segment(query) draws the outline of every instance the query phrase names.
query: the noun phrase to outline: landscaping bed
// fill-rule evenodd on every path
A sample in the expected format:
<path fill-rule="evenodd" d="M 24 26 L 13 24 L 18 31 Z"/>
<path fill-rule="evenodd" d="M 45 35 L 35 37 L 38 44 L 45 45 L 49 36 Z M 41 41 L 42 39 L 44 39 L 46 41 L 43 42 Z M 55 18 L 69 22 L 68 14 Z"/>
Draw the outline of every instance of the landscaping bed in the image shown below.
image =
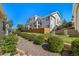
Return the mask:
<path fill-rule="evenodd" d="M 71 48 L 72 44 L 71 44 L 74 40 L 78 40 L 79 39 L 78 35 L 77 37 L 72 35 L 66 35 L 68 36 L 64 35 L 55 35 L 51 33 L 47 34 L 35 33 L 21 32 L 19 33 L 21 34 L 17 34 L 20 36 L 28 40 L 29 41 L 31 41 L 35 43 L 33 44 L 42 45 L 45 43 L 48 45 L 47 49 L 52 52 L 61 53 L 65 51 L 70 52 L 71 52 L 70 54 L 72 54 L 72 48 L 71 50 Z M 63 44 L 66 43 L 68 44 Z M 50 40 L 49 41 L 49 39 L 50 39 Z M 68 45 L 69 44 L 71 45 Z"/>

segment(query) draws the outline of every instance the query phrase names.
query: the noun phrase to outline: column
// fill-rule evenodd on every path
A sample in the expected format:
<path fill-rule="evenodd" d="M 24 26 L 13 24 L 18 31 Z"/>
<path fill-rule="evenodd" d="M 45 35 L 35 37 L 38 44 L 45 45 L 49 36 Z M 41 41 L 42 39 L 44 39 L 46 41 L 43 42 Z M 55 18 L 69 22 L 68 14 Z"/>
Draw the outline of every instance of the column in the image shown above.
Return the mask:
<path fill-rule="evenodd" d="M 36 23 L 36 27 L 38 30 L 38 20 Z"/>

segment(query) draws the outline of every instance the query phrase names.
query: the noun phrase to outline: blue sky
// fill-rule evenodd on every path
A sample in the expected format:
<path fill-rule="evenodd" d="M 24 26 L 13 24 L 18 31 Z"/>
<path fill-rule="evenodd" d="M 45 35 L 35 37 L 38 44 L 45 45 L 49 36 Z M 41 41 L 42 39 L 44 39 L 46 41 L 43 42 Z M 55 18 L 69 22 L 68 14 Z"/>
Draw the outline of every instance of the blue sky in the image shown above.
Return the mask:
<path fill-rule="evenodd" d="M 3 5 L 2 3 L 3 10 L 4 8 L 5 13 L 9 19 L 13 21 L 13 28 L 16 28 L 17 24 L 25 24 L 29 17 L 36 15 L 41 16 L 45 16 L 56 11 L 60 11 L 59 12 L 61 16 L 62 20 L 65 19 L 68 21 L 71 21 L 72 15 L 72 3 L 23 3 L 25 4 L 21 3 L 4 3 Z"/>

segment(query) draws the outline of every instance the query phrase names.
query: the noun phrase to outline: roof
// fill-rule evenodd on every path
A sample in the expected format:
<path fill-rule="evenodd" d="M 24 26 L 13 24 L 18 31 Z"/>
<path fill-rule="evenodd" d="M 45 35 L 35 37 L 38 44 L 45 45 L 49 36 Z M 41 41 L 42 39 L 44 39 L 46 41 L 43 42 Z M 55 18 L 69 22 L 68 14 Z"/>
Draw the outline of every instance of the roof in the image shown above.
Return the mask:
<path fill-rule="evenodd" d="M 34 17 L 38 17 L 37 21 L 39 19 L 43 20 L 40 18 L 45 18 L 50 16 L 56 14 L 61 18 L 61 16 L 59 12 L 57 11 L 55 12 L 54 12 L 50 14 L 45 16 L 41 16 L 35 15 L 29 18 L 26 23 L 27 24 L 29 20 L 30 19 Z"/>
<path fill-rule="evenodd" d="M 60 13 L 58 11 L 54 12 L 48 15 L 50 16 L 51 15 L 58 14 L 60 17 Z"/>

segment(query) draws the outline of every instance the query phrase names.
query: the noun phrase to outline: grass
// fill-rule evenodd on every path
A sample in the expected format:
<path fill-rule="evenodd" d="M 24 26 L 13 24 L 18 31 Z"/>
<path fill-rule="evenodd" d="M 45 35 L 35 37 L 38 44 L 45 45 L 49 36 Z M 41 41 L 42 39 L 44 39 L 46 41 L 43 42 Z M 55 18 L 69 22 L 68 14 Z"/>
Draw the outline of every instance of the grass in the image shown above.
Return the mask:
<path fill-rule="evenodd" d="M 79 37 L 71 37 L 64 35 L 54 35 L 62 39 L 64 42 L 69 43 L 70 43 L 76 39 L 79 39 Z M 24 32 L 30 34 L 34 34 L 37 35 L 35 36 L 44 35 L 46 41 L 48 38 L 48 37 L 53 36 L 55 36 L 51 33 L 46 34 L 38 33 L 34 33 Z"/>
<path fill-rule="evenodd" d="M 64 42 L 69 43 L 70 43 L 76 39 L 79 39 L 79 37 L 71 37 L 63 35 L 56 35 L 64 41 Z"/>
<path fill-rule="evenodd" d="M 76 39 L 79 39 L 79 37 L 71 37 L 64 35 L 55 35 L 56 36 L 62 39 L 64 42 L 69 43 L 70 43 Z M 50 37 L 51 36 L 55 36 L 53 35 L 55 34 L 44 34 L 46 38 Z"/>

